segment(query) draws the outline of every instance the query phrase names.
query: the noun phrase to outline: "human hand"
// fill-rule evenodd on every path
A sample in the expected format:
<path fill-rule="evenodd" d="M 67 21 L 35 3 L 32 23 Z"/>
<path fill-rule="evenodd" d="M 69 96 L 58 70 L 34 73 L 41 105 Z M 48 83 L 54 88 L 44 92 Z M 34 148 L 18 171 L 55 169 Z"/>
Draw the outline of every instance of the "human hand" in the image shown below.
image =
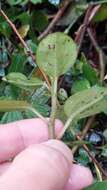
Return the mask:
<path fill-rule="evenodd" d="M 80 190 L 92 183 L 93 179 L 92 175 L 89 169 L 72 163 L 73 157 L 71 152 L 64 143 L 56 140 L 51 140 L 47 141 L 48 139 L 48 132 L 46 124 L 40 119 L 31 119 L 29 120 L 25 120 L 4 125 L 0 125 L 0 185 L 0 189 L 3 190 L 36 190 L 34 189 L 41 190 Z M 59 134 L 63 126 L 63 125 L 58 119 L 55 126 L 56 130 L 56 134 Z M 13 162 L 8 159 L 14 158 Z"/>

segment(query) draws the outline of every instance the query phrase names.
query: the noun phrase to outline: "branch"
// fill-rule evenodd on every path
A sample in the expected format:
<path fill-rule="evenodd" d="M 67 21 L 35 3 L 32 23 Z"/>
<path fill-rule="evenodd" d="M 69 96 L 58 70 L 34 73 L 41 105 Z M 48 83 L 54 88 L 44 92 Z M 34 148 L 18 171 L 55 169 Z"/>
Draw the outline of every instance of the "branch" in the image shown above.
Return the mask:
<path fill-rule="evenodd" d="M 55 25 L 59 20 L 68 6 L 71 2 L 71 0 L 64 0 L 63 4 L 53 19 L 49 25 L 46 29 L 38 38 L 38 40 L 41 40 L 42 39 L 49 34 L 52 29 L 53 29 Z"/>
<path fill-rule="evenodd" d="M 85 15 L 85 17 L 83 23 L 79 28 L 77 32 L 76 39 L 75 37 L 75 41 L 78 45 L 78 54 L 79 54 L 83 41 L 85 34 L 87 28 L 89 24 L 99 9 L 101 5 L 96 5 L 98 6 L 93 7 L 93 5 L 89 5 L 89 6 Z"/>
<path fill-rule="evenodd" d="M 98 44 L 95 38 L 94 37 L 92 32 L 91 29 L 88 28 L 87 31 L 91 41 L 95 49 L 98 54 L 99 58 L 100 70 L 100 82 L 102 83 L 104 79 L 105 73 L 105 69 L 104 56 L 105 56 L 104 53 Z"/>
<path fill-rule="evenodd" d="M 87 145 L 84 144 L 83 147 L 88 154 L 89 156 L 92 160 L 97 166 L 104 176 L 107 178 L 107 174 L 103 169 L 99 163 L 92 154 L 88 148 Z M 78 135 L 77 134 L 76 138 L 81 141 L 82 140 L 80 136 Z"/>
<path fill-rule="evenodd" d="M 0 9 L 0 13 L 1 15 L 7 22 L 15 33 L 19 39 L 22 45 L 26 50 L 27 52 L 27 56 L 31 55 L 30 56 L 32 59 L 34 63 L 35 61 L 35 57 L 32 52 L 31 50 L 21 36 L 17 30 L 15 26 L 5 13 L 2 9 Z M 50 83 L 47 76 L 46 75 L 43 70 L 39 68 L 39 69 L 43 76 L 49 87 L 50 87 Z"/>

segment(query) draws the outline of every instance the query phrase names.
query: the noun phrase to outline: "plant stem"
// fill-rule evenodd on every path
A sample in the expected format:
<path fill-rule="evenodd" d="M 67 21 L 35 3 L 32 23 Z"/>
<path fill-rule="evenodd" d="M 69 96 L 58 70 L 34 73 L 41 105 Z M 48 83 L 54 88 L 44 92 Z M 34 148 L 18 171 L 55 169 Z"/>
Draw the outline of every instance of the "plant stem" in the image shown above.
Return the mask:
<path fill-rule="evenodd" d="M 57 139 L 61 139 L 63 136 L 65 132 L 69 126 L 76 116 L 82 112 L 83 111 L 87 109 L 91 106 L 98 102 L 99 101 L 105 96 L 102 95 L 98 97 L 99 98 L 92 101 L 92 102 L 85 105 L 72 114 L 68 119 L 65 124 L 64 127 L 61 132 L 57 138 Z"/>
<path fill-rule="evenodd" d="M 95 169 L 96 169 L 96 173 L 98 181 L 102 181 L 102 176 L 101 172 L 96 163 L 94 163 Z"/>
<path fill-rule="evenodd" d="M 52 79 L 52 83 L 51 94 L 52 99 L 51 100 L 51 106 L 52 108 L 49 122 L 48 127 L 49 133 L 49 137 L 50 139 L 54 139 L 55 137 L 55 118 L 57 106 L 57 77 L 54 79 Z"/>
<path fill-rule="evenodd" d="M 53 31 L 52 30 L 57 22 L 58 22 L 65 11 L 68 6 L 71 2 L 71 0 L 64 0 L 63 3 L 63 4 L 53 19 L 49 25 L 46 29 L 38 38 L 38 40 L 41 40 L 51 32 L 49 31 Z"/>
<path fill-rule="evenodd" d="M 47 124 L 48 124 L 48 122 L 45 117 L 42 116 L 35 108 L 31 107 L 27 107 L 27 109 L 31 111 L 36 115 Z M 26 108 L 26 107 L 25 106 L 25 108 Z"/>
<path fill-rule="evenodd" d="M 33 53 L 30 48 L 29 48 L 27 44 L 23 39 L 21 36 L 13 23 L 8 17 L 2 9 L 0 7 L 0 16 L 2 16 L 7 22 L 17 36 L 20 41 L 22 45 L 26 50 L 26 55 L 31 57 L 34 64 L 35 66 L 35 57 Z M 39 68 L 40 71 L 43 76 L 44 79 L 47 83 L 50 88 L 50 83 L 48 78 L 44 71 L 43 70 Z"/>
<path fill-rule="evenodd" d="M 99 58 L 100 72 L 100 79 L 101 85 L 103 83 L 105 72 L 105 54 L 104 53 L 97 42 L 93 34 L 91 29 L 89 28 L 88 27 L 87 31 L 91 41 L 93 45 L 96 50 L 96 51 L 98 54 Z"/>
<path fill-rule="evenodd" d="M 88 131 L 91 127 L 95 119 L 95 115 L 91 117 L 90 117 L 87 122 L 81 134 L 81 139 L 83 140 L 86 135 Z M 78 148 L 78 145 L 77 145 L 73 147 L 72 152 L 74 154 L 75 154 Z"/>

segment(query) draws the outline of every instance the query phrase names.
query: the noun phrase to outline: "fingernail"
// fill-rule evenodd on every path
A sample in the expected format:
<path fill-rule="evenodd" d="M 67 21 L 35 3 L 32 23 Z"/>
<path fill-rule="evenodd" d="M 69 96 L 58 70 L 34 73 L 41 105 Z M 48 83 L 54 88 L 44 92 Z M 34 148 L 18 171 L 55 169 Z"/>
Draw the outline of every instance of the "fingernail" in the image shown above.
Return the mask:
<path fill-rule="evenodd" d="M 72 165 L 73 157 L 71 150 L 62 142 L 57 140 L 50 140 L 44 143 L 43 144 L 47 145 L 52 148 L 56 149 L 58 151 L 62 153 L 60 154 L 63 154 L 65 158 L 69 161 L 70 165 L 71 163 Z"/>

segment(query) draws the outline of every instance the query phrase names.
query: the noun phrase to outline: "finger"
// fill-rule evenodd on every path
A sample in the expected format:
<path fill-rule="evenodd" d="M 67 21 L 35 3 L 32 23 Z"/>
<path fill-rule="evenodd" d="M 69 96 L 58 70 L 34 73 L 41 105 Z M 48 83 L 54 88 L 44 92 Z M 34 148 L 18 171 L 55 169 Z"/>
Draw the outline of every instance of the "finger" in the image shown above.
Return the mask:
<path fill-rule="evenodd" d="M 71 166 L 71 174 L 70 176 L 67 184 L 65 190 L 80 190 L 92 184 L 93 180 L 93 177 L 89 169 L 82 166 L 73 164 L 73 166 Z M 6 163 L 0 166 L 0 175 L 3 175 L 10 167 L 12 163 Z"/>
<path fill-rule="evenodd" d="M 71 166 L 71 172 L 69 180 L 65 189 L 66 190 L 80 190 L 90 185 L 90 183 L 91 185 L 93 181 L 93 177 L 91 172 L 88 168 L 78 165 L 73 164 L 73 166 Z M 6 163 L 0 166 L 0 175 L 2 175 L 5 171 L 6 173 L 7 168 L 8 170 L 11 164 L 10 162 L 8 163 Z M 54 148 L 55 149 L 57 149 L 58 143 L 55 144 L 55 142 L 52 146 L 52 141 L 49 141 L 44 144 L 47 144 Z M 60 144 L 60 148 L 61 150 L 61 146 Z M 63 146 L 62 144 L 62 148 L 63 150 Z M 72 156 L 71 159 L 72 161 Z M 78 184 L 77 182 L 78 180 Z"/>
<path fill-rule="evenodd" d="M 26 190 L 36 190 L 34 189 L 41 190 L 60 190 L 64 189 L 66 183 L 67 183 L 70 173 L 70 167 L 72 163 L 72 155 L 70 150 L 63 143 L 59 141 L 53 140 L 48 143 L 44 143 L 36 145 L 33 145 L 22 152 L 16 157 L 11 166 L 4 175 L 3 174 L 0 180 L 0 189 L 5 190 Z"/>
<path fill-rule="evenodd" d="M 71 169 L 71 172 L 69 180 L 65 189 L 66 190 L 81 190 L 86 187 L 92 184 L 93 182 L 93 177 L 91 171 L 87 168 L 86 167 L 74 164 L 73 165 Z"/>
<path fill-rule="evenodd" d="M 6 160 L 15 156 L 28 146 L 32 144 L 40 143 L 47 140 L 48 138 L 48 131 L 46 123 L 45 123 L 40 119 L 36 118 L 38 119 L 29 119 L 11 123 L 9 124 L 4 125 L 0 125 L 0 162 L 4 162 Z M 56 120 L 55 128 L 56 130 L 56 134 L 59 134 L 63 126 L 62 122 L 58 120 Z"/>
<path fill-rule="evenodd" d="M 8 170 L 11 165 L 11 163 L 10 162 L 6 162 L 0 165 L 0 178 L 1 176 L 2 175 Z"/>

